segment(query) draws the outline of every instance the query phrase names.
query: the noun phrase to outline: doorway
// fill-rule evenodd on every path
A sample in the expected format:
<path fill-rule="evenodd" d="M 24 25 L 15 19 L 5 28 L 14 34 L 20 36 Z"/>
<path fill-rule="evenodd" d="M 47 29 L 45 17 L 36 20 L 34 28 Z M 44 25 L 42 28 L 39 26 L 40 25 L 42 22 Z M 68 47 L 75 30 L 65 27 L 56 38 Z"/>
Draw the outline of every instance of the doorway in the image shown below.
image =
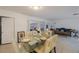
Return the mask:
<path fill-rule="evenodd" d="M 0 17 L 0 44 L 2 44 L 13 43 L 11 42 L 15 39 L 14 36 L 14 19 L 9 17 Z"/>

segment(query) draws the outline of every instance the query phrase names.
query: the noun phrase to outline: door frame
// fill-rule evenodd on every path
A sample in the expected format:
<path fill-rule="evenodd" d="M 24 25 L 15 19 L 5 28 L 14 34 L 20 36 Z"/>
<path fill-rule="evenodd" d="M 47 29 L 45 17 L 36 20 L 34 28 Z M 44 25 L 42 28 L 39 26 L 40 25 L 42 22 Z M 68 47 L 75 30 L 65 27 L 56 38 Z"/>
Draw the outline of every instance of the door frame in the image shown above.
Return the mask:
<path fill-rule="evenodd" d="M 1 46 L 2 36 L 2 28 L 1 19 L 1 15 L 0 18 L 0 44 Z"/>

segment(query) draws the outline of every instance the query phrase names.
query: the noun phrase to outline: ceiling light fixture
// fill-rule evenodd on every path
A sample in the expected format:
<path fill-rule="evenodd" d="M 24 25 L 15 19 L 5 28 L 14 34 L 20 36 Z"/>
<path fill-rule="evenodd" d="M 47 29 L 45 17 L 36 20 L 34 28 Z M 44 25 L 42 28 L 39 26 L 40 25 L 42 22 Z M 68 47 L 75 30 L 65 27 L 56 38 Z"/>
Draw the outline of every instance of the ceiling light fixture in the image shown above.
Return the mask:
<path fill-rule="evenodd" d="M 32 6 L 29 8 L 35 9 L 33 10 L 38 10 L 42 7 L 38 6 Z"/>

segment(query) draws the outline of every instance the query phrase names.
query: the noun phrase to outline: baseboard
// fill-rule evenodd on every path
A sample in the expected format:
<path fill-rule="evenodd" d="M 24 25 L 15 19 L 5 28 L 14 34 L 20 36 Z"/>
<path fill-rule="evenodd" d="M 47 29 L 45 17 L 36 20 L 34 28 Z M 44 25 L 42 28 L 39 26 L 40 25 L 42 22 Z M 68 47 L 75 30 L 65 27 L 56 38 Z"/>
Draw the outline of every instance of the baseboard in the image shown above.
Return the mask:
<path fill-rule="evenodd" d="M 1 45 L 12 44 L 10 43 L 6 43 L 5 44 L 1 44 Z"/>

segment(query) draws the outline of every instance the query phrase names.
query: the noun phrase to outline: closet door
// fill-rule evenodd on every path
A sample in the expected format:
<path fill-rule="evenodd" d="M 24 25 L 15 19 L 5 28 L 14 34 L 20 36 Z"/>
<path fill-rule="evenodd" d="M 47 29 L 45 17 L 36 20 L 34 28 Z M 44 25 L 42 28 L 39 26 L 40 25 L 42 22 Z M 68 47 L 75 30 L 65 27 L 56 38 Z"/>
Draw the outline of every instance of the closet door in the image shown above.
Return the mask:
<path fill-rule="evenodd" d="M 14 25 L 13 27 L 13 19 L 9 18 L 3 18 L 1 19 L 2 25 L 2 41 L 1 39 L 2 43 L 1 41 L 2 44 L 11 43 L 13 39 L 14 35 L 13 34 L 14 30 L 13 32 Z"/>

